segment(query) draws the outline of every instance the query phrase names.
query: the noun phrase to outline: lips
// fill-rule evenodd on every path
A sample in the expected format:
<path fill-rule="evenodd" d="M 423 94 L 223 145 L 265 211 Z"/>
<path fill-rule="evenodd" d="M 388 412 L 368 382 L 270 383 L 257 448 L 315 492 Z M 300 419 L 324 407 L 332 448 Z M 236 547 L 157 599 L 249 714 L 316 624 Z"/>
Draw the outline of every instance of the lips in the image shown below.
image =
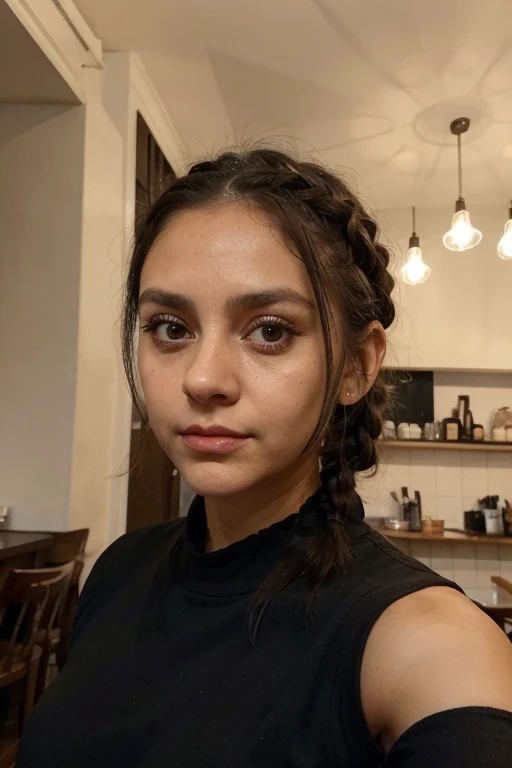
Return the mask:
<path fill-rule="evenodd" d="M 225 427 L 220 425 L 214 425 L 206 427 L 196 424 L 188 427 L 180 433 L 183 435 L 193 435 L 209 437 L 223 437 L 244 438 L 248 437 L 248 435 Z"/>
<path fill-rule="evenodd" d="M 192 425 L 181 433 L 182 440 L 187 447 L 195 453 L 204 454 L 226 454 L 234 452 L 246 444 L 250 436 L 219 425 L 214 425 L 207 427 L 203 427 L 199 425 Z"/>

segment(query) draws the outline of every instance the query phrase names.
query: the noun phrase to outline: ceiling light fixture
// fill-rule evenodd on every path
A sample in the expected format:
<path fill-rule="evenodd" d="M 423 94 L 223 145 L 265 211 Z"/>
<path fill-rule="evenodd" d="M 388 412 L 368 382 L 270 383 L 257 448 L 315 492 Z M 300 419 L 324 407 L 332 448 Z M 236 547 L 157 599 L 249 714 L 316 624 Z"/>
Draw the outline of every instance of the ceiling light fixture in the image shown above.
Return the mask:
<path fill-rule="evenodd" d="M 451 228 L 443 237 L 443 243 L 447 249 L 461 252 L 474 247 L 479 244 L 482 238 L 482 233 L 471 225 L 469 211 L 466 210 L 465 201 L 462 195 L 462 173 L 461 150 L 461 135 L 469 130 L 470 123 L 470 119 L 463 117 L 453 120 L 450 126 L 451 133 L 457 137 L 458 157 L 458 177 L 459 195 L 455 205 L 455 213 L 452 219 L 452 224 Z"/>
<path fill-rule="evenodd" d="M 511 206 L 509 210 L 509 218 L 505 225 L 504 232 L 498 244 L 497 251 L 500 258 L 504 260 L 512 260 L 512 200 L 511 202 Z"/>
<path fill-rule="evenodd" d="M 407 261 L 401 269 L 401 277 L 404 282 L 410 285 L 417 285 L 425 282 L 431 274 L 431 268 L 423 262 L 419 238 L 416 233 L 416 209 L 412 206 L 412 225 L 413 229 L 411 237 L 409 239 L 409 248 L 407 254 Z"/>

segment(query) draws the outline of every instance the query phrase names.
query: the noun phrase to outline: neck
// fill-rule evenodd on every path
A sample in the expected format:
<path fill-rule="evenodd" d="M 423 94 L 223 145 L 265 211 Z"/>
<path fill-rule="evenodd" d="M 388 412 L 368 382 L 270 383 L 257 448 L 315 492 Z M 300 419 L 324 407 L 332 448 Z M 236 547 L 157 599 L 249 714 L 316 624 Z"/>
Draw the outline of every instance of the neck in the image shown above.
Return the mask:
<path fill-rule="evenodd" d="M 261 487 L 253 488 L 243 493 L 228 497 L 205 497 L 205 506 L 208 529 L 206 544 L 206 551 L 210 552 L 224 548 L 264 529 L 298 511 L 306 499 L 320 487 L 320 479 L 317 461 L 309 469 L 302 464 L 294 471 L 287 471 L 286 477 L 276 477 L 273 481 L 266 478 Z"/>

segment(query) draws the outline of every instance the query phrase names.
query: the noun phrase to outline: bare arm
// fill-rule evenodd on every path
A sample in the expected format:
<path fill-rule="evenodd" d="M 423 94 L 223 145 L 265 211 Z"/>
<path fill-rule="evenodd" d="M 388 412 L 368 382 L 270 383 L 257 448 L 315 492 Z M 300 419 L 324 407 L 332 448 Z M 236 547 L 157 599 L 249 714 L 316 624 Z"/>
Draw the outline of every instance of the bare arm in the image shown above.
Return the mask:
<path fill-rule="evenodd" d="M 433 587 L 410 595 L 396 602 L 383 613 L 370 634 L 364 654 L 361 672 L 361 695 L 363 708 L 370 731 L 386 754 L 392 745 L 410 726 L 428 716 L 449 709 L 470 706 L 487 706 L 512 712 L 512 645 L 503 632 L 468 599 L 454 590 L 443 587 Z"/>

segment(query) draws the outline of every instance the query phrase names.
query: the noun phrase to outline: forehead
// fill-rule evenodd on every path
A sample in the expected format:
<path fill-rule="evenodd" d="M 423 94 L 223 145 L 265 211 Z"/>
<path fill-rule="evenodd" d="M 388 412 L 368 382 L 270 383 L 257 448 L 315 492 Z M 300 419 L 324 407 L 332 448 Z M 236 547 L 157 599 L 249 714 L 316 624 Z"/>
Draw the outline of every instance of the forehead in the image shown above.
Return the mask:
<path fill-rule="evenodd" d="M 235 288 L 260 289 L 282 285 L 299 290 L 310 297 L 312 293 L 307 273 L 302 262 L 286 245 L 277 227 L 260 210 L 240 204 L 233 204 L 184 211 L 173 219 L 151 248 L 141 273 L 141 291 L 150 286 L 154 286 L 198 292 L 202 289 L 231 290 Z"/>

